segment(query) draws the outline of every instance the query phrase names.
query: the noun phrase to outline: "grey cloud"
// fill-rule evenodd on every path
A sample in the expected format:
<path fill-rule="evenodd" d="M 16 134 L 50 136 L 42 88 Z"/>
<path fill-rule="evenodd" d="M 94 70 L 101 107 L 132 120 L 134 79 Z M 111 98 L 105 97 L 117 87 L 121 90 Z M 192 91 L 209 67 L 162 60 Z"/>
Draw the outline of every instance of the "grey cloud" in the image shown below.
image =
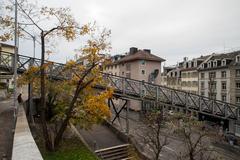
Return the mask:
<path fill-rule="evenodd" d="M 40 0 L 39 4 L 46 4 L 52 6 L 67 6 L 71 8 L 75 16 L 81 23 L 85 23 L 96 20 L 100 26 L 105 26 L 112 30 L 112 54 L 117 54 L 126 52 L 132 45 L 141 48 L 150 48 L 155 53 L 167 60 L 166 64 L 173 64 L 182 59 L 183 56 L 197 57 L 203 54 L 214 52 L 223 51 L 224 45 L 225 43 L 225 48 L 233 48 L 240 47 L 240 20 L 240 12 L 239 8 L 240 4 L 240 0 L 139 0 L 56 0 Z M 82 43 L 78 43 L 73 43 L 67 48 L 67 44 L 59 45 L 59 55 L 55 56 L 58 60 L 65 61 L 65 58 L 60 58 L 73 55 L 71 51 L 72 50 L 79 47 L 75 45 Z M 66 52 L 71 52 L 70 55 Z"/>

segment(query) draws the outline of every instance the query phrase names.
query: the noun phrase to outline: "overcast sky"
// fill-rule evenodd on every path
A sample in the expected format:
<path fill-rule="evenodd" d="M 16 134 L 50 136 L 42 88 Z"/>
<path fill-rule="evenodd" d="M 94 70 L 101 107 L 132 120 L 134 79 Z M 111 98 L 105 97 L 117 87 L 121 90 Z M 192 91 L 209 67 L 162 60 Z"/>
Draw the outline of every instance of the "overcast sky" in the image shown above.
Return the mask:
<path fill-rule="evenodd" d="M 95 21 L 100 25 L 106 27 L 112 31 L 111 41 L 112 43 L 112 49 L 111 54 L 121 54 L 128 51 L 132 46 L 142 49 L 146 48 L 152 50 L 152 53 L 166 59 L 166 65 L 174 64 L 181 60 L 185 55 L 191 58 L 216 52 L 224 52 L 224 50 L 235 50 L 240 49 L 240 0 L 38 0 L 39 4 L 43 4 L 48 6 L 63 7 L 70 7 L 74 16 L 82 24 Z M 58 54 L 52 56 L 51 59 L 63 62 L 68 58 L 74 55 L 73 49 L 78 48 L 81 42 L 77 42 L 67 43 L 59 42 L 58 49 Z M 25 53 L 30 55 L 31 49 L 30 42 L 26 43 L 20 43 L 20 49 L 27 50 Z"/>

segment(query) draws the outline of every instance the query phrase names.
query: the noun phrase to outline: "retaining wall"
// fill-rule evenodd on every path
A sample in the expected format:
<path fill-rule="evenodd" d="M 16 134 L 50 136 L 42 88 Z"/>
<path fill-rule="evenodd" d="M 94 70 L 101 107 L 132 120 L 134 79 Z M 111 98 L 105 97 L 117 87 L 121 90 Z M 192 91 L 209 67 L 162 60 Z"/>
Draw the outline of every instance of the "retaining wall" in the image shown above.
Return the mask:
<path fill-rule="evenodd" d="M 14 137 L 13 146 L 12 156 L 12 160 L 43 160 L 42 156 L 32 136 L 28 123 L 24 109 L 22 104 L 21 106 L 20 104 L 19 108 L 16 125 Z"/>

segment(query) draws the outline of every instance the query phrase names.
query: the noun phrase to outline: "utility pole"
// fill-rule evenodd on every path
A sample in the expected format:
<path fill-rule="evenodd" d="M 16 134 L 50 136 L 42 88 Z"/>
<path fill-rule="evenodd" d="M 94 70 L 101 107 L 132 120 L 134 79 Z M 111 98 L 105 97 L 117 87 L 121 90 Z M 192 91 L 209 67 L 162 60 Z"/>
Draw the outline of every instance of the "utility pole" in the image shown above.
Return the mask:
<path fill-rule="evenodd" d="M 17 100 L 17 65 L 18 49 L 18 41 L 17 43 L 18 37 L 18 20 L 17 5 L 18 5 L 17 0 L 15 0 L 15 25 L 14 40 L 15 49 L 14 60 L 14 117 L 16 117 L 17 107 L 16 98 Z"/>

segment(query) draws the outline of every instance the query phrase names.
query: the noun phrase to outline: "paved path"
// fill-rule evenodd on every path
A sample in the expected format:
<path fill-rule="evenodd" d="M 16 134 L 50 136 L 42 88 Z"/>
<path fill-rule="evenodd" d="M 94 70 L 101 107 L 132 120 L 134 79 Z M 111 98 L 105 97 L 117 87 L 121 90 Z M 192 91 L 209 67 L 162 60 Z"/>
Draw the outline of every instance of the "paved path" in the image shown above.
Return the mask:
<path fill-rule="evenodd" d="M 13 97 L 12 95 L 9 99 L 3 100 L 0 101 L 0 160 L 1 160 L 3 155 L 6 155 L 9 160 L 11 159 L 12 151 L 13 138 L 14 120 L 14 110 L 13 101 Z M 23 93 L 23 96 L 22 97 L 24 101 L 28 98 L 27 86 L 24 86 L 23 89 L 21 89 Z"/>
<path fill-rule="evenodd" d="M 87 130 L 81 129 L 78 128 L 78 130 L 84 139 L 88 144 L 92 150 L 101 149 L 106 148 L 123 144 L 126 144 L 118 138 L 110 129 L 103 125 L 94 125 L 91 130 Z"/>
<path fill-rule="evenodd" d="M 14 125 L 13 108 L 13 98 L 11 98 L 6 100 L 0 101 L 0 160 L 4 154 L 6 155 L 8 159 L 10 159 L 12 152 L 11 154 L 12 148 L 13 136 L 13 132 L 12 132 Z"/>

